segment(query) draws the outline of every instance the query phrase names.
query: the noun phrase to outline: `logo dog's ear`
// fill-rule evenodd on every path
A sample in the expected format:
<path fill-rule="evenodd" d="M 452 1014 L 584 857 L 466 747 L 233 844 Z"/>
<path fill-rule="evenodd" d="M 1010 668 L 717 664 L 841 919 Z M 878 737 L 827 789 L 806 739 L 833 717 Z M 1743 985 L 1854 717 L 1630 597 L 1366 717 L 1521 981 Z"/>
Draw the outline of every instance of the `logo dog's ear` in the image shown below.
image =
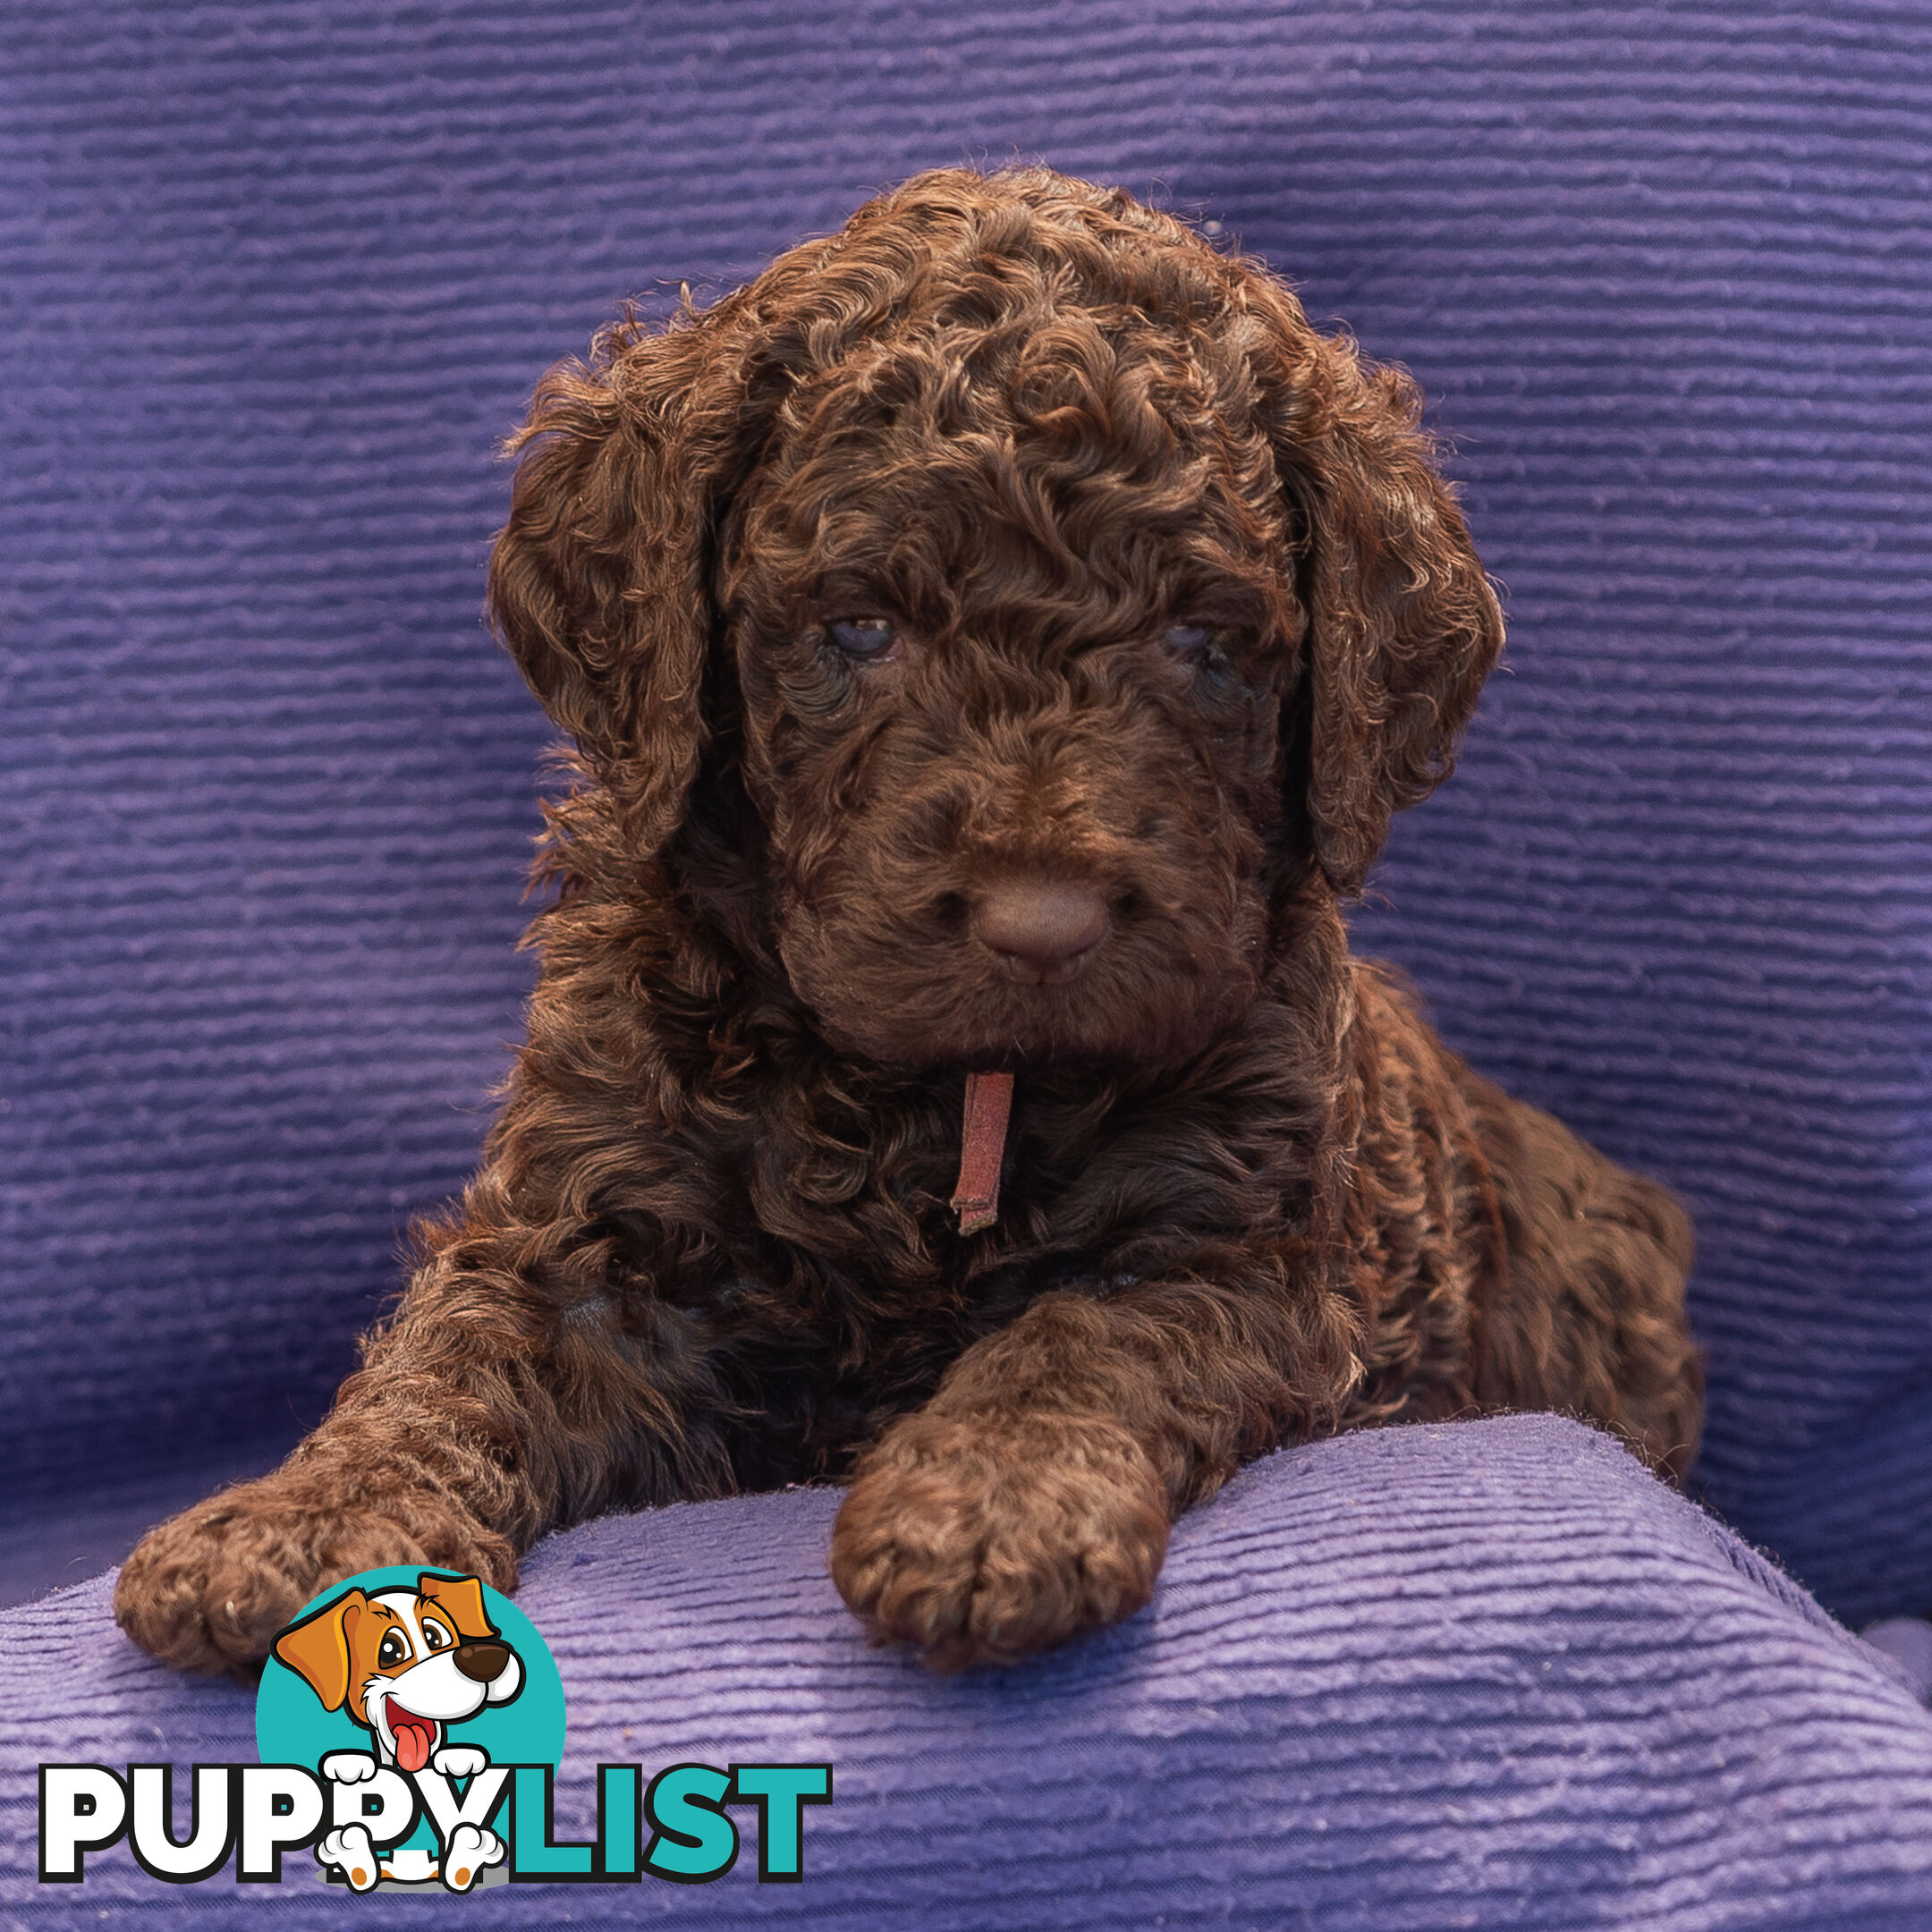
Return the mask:
<path fill-rule="evenodd" d="M 509 519 L 492 551 L 487 595 L 491 618 L 532 689 L 623 807 L 628 831 L 642 854 L 658 851 L 679 826 L 707 738 L 699 700 L 714 618 L 708 586 L 706 463 L 692 445 L 690 402 L 709 351 L 702 317 L 654 335 L 631 324 L 604 330 L 588 363 L 565 361 L 539 383 L 528 420 L 506 445 L 521 453 Z"/>
<path fill-rule="evenodd" d="M 1252 287 L 1250 310 L 1267 343 L 1255 357 L 1280 479 L 1299 526 L 1301 574 L 1298 589 L 1307 611 L 1308 801 L 1317 858 L 1333 888 L 1357 894 L 1385 839 L 1392 813 L 1424 798 L 1449 774 L 1459 739 L 1504 642 L 1503 617 L 1452 493 L 1432 467 L 1429 441 L 1419 429 L 1420 392 L 1402 370 L 1366 364 L 1346 337 L 1325 338 L 1311 329 L 1294 298 L 1276 284 Z"/>
<path fill-rule="evenodd" d="M 470 1639 L 493 1637 L 499 1634 L 489 1621 L 479 1580 L 468 1576 L 455 1578 L 425 1572 L 419 1577 L 419 1595 L 438 1605 L 450 1615 L 460 1635 Z"/>
<path fill-rule="evenodd" d="M 343 1707 L 352 1678 L 352 1647 L 355 1627 L 368 1601 L 364 1592 L 356 1587 L 301 1621 L 288 1626 L 275 1640 L 271 1654 L 304 1678 L 326 1710 L 335 1711 Z"/>

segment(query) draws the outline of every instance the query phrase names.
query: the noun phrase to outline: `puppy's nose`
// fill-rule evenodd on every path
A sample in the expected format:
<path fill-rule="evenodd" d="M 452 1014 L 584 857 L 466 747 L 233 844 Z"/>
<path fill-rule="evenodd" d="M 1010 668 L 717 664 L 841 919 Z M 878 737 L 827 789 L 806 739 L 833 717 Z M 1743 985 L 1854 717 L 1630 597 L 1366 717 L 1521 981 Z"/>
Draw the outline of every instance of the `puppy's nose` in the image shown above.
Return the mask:
<path fill-rule="evenodd" d="M 977 939 L 1001 957 L 1015 978 L 1031 984 L 1060 983 L 1073 977 L 1088 956 L 1107 936 L 1112 924 L 1106 899 L 1092 888 L 1046 881 L 1016 879 L 996 884 L 981 892 L 972 913 L 972 929 Z"/>
<path fill-rule="evenodd" d="M 453 1660 L 458 1670 L 464 1675 L 478 1682 L 489 1683 L 500 1677 L 509 1664 L 511 1653 L 507 1645 L 493 1642 L 476 1641 L 459 1644 L 453 1653 Z"/>

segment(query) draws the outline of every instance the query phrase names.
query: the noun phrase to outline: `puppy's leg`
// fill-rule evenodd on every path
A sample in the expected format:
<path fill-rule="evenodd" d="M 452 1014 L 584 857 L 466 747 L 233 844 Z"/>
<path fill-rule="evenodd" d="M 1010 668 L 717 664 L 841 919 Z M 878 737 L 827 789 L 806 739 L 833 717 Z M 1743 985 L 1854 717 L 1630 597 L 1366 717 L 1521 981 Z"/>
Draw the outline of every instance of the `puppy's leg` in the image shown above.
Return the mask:
<path fill-rule="evenodd" d="M 1477 1327 L 1476 1394 L 1483 1406 L 1561 1409 L 1588 1416 L 1621 1434 L 1653 1467 L 1680 1482 L 1695 1453 L 1702 1417 L 1703 1368 L 1685 1323 L 1685 1290 L 1693 1254 L 1692 1225 L 1683 1208 L 1665 1188 L 1615 1165 L 1553 1118 L 1459 1067 L 1458 1079 L 1493 1176 L 1509 1250 L 1508 1268 L 1489 1285 Z"/>
<path fill-rule="evenodd" d="M 1696 1447 L 1701 1419 L 1702 1368 L 1685 1326 L 1685 1289 L 1694 1248 L 1690 1217 L 1665 1188 L 1618 1167 L 1549 1115 L 1504 1093 L 1446 1050 L 1420 1017 L 1413 996 L 1385 966 L 1356 962 L 1356 1017 L 1349 1045 L 1360 1082 L 1361 1123 L 1355 1140 L 1355 1225 L 1372 1233 L 1361 1251 L 1370 1268 L 1365 1295 L 1378 1312 L 1368 1383 L 1351 1424 L 1510 1409 L 1573 1412 L 1617 1432 L 1658 1471 L 1681 1481 Z"/>
<path fill-rule="evenodd" d="M 1174 1516 L 1216 1490 L 1241 1462 L 1283 1439 L 1333 1427 L 1357 1372 L 1358 1330 L 1342 1298 L 1311 1285 L 1299 1292 L 1250 1261 L 1251 1283 L 1233 1289 L 1191 1283 L 1141 1284 L 1107 1295 L 1044 1294 L 1011 1326 L 978 1343 L 954 1365 L 927 1409 L 896 1421 L 860 1463 L 834 1533 L 830 1566 L 843 1597 L 881 1638 L 911 1643 L 936 1670 L 1019 1658 L 1132 1614 L 1150 1597 Z"/>
<path fill-rule="evenodd" d="M 343 1385 L 330 1416 L 271 1476 L 229 1488 L 151 1531 L 123 1566 L 115 1594 L 116 1618 L 135 1641 L 175 1667 L 241 1670 L 263 1657 L 274 1635 L 317 1591 L 344 1576 L 387 1563 L 419 1563 L 471 1572 L 502 1589 L 514 1588 L 517 1556 L 545 1530 L 617 1503 L 718 1493 L 729 1485 L 728 1459 L 715 1432 L 708 1369 L 691 1323 L 674 1307 L 623 1288 L 611 1240 L 580 1223 L 531 1225 L 509 1215 L 506 1191 L 486 1178 L 472 1189 L 462 1221 L 431 1233 L 435 1254 L 416 1276 L 393 1321 L 366 1342 L 364 1366 Z"/>

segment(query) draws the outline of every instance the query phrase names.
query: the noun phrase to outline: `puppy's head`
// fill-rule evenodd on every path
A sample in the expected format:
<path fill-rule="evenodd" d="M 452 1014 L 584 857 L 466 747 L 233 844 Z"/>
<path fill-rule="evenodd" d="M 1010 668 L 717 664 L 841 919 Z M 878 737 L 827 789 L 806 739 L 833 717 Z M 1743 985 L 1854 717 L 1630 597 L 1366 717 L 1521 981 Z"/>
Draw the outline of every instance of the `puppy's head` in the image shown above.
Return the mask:
<path fill-rule="evenodd" d="M 1199 1047 L 1254 997 L 1290 904 L 1310 889 L 1357 893 L 1397 810 L 1439 783 L 1502 638 L 1499 614 L 1452 498 L 1429 465 L 1411 385 L 1313 331 L 1284 286 L 1123 195 L 1037 171 L 928 174 L 864 208 L 839 235 L 792 250 L 750 286 L 658 333 L 607 331 L 592 364 L 555 369 L 539 389 L 490 584 L 494 614 L 527 676 L 620 806 L 635 852 L 675 860 L 695 788 L 727 785 L 751 803 L 764 920 L 792 985 L 835 1041 L 892 1063 L 997 1065 L 1055 1057 L 1169 1057 Z"/>
<path fill-rule="evenodd" d="M 326 1710 L 347 1709 L 353 1720 L 372 1732 L 381 1758 L 411 1773 L 424 1768 L 445 1741 L 446 1726 L 513 1699 L 522 1686 L 521 1663 L 489 1622 L 478 1579 L 425 1572 L 414 1590 L 401 1588 L 368 1593 L 355 1587 L 285 1630 L 275 1639 L 272 1654 L 307 1681 Z"/>

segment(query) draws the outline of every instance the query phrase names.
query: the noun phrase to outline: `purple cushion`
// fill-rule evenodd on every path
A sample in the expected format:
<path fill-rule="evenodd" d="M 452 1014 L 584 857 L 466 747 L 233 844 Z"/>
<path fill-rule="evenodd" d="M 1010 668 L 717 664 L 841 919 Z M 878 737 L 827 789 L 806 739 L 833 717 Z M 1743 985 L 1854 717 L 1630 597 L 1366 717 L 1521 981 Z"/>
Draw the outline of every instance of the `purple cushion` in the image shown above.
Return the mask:
<path fill-rule="evenodd" d="M 484 550 L 506 495 L 491 452 L 541 370 L 635 292 L 731 280 L 890 179 L 965 155 L 1036 154 L 1197 211 L 1299 279 L 1310 309 L 1412 366 L 1435 395 L 1480 545 L 1510 591 L 1513 671 L 1494 683 L 1456 783 L 1401 826 L 1360 936 L 1404 959 L 1478 1065 L 1689 1195 L 1702 1229 L 1693 1314 L 1710 1356 L 1709 1496 L 1849 1614 L 1932 1606 L 1931 881 L 1932 659 L 1925 653 L 1932 258 L 1921 245 L 1932 15 L 1909 9 L 1585 11 L 1452 0 L 1421 10 L 978 0 L 926 12 L 823 4 L 470 5 L 105 4 L 21 9 L 5 35 L 0 430 L 6 1100 L 0 1104 L 8 1326 L 0 1352 L 0 1456 L 17 1507 L 313 1421 L 393 1281 L 402 1225 L 457 1186 L 473 1158 L 526 977 L 512 951 L 542 720 L 477 625 Z"/>
<path fill-rule="evenodd" d="M 835 1803 L 806 1813 L 803 1886 L 758 1886 L 751 1852 L 712 1886 L 486 1892 L 445 1912 L 448 1922 L 741 1926 L 778 1917 L 829 1927 L 1095 1928 L 1304 1924 L 1378 1932 L 1428 1927 L 1860 1928 L 1893 1932 L 1932 1923 L 1932 1724 L 1887 1660 L 1851 1638 L 1727 1531 L 1657 1483 L 1610 1439 L 1549 1417 L 1368 1432 L 1266 1459 L 1179 1526 L 1154 1606 L 1109 1635 L 1013 1672 L 936 1681 L 901 1655 L 869 1649 L 826 1580 L 824 1551 L 837 1495 L 808 1490 L 604 1520 L 543 1544 L 518 1597 L 559 1659 L 570 1712 L 558 1835 L 589 1836 L 589 1771 L 597 1762 L 832 1761 Z M 92 1859 L 84 1887 L 48 1894 L 33 1884 L 31 1767 L 44 1758 L 253 1761 L 252 1696 L 228 1684 L 169 1676 L 112 1629 L 106 1578 L 0 1618 L 0 1901 L 29 1923 L 139 1902 L 142 1923 L 341 1925 L 351 1907 L 323 1893 L 308 1853 L 291 1854 L 283 1886 L 239 1894 L 229 1877 L 176 1892 L 138 1872 L 123 1847 Z"/>

